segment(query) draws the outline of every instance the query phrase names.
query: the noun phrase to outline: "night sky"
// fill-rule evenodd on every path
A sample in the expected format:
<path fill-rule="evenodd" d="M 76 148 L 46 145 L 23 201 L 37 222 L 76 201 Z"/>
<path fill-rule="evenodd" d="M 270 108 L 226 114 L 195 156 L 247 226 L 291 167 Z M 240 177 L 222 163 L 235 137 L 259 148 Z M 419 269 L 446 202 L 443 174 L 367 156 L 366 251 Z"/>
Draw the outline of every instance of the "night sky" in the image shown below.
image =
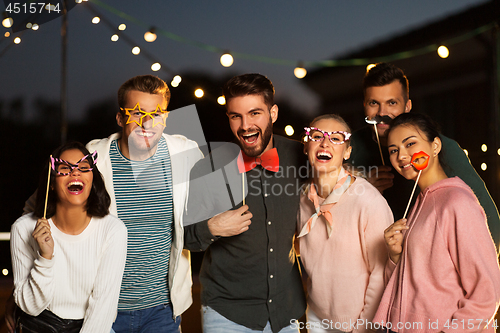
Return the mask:
<path fill-rule="evenodd" d="M 139 74 L 155 73 L 170 83 L 173 74 L 200 72 L 219 78 L 250 72 L 259 72 L 269 77 L 275 85 L 278 100 L 284 99 L 313 116 L 318 103 L 317 98 L 293 74 L 294 65 L 271 64 L 248 59 L 236 58 L 232 68 L 223 68 L 219 61 L 220 53 L 213 52 L 159 35 L 154 43 L 145 43 L 143 35 L 151 25 L 191 41 L 197 41 L 217 48 L 247 54 L 251 58 L 259 56 L 295 62 L 329 59 L 408 31 L 422 25 L 484 2 L 476 0 L 426 0 L 412 1 L 390 0 L 379 1 L 365 0 L 266 1 L 262 0 L 242 1 L 164 1 L 100 0 L 114 9 L 114 13 L 91 0 L 74 7 L 69 13 L 68 42 L 68 108 L 70 121 L 82 120 L 88 107 L 101 100 L 114 99 L 118 88 L 126 79 Z M 61 18 L 40 25 L 39 31 L 28 30 L 23 34 L 21 43 L 3 51 L 17 34 L 8 38 L 2 37 L 8 29 L 0 26 L 0 72 L 1 78 L 0 101 L 8 102 L 15 98 L 24 98 L 24 121 L 33 121 L 37 119 L 33 105 L 35 99 L 40 98 L 57 102 L 60 96 Z M 122 38 L 116 42 L 109 40 L 113 32 L 102 22 L 96 25 L 90 23 L 94 15 L 87 9 L 89 3 L 116 27 L 123 22 L 128 28 L 123 32 L 145 51 L 172 70 L 172 74 L 163 71 L 153 72 L 150 67 L 152 62 L 142 54 L 136 56 L 131 53 L 131 47 Z M 118 16 L 116 12 L 128 15 L 129 20 Z M 2 2 L 0 10 L 5 8 Z"/>

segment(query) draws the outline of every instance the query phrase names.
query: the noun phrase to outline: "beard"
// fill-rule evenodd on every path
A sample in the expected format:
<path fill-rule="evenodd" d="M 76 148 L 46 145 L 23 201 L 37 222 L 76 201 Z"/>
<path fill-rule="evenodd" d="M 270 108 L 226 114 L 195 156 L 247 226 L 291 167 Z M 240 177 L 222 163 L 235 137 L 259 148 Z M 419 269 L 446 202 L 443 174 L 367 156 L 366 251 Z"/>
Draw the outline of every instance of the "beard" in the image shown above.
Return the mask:
<path fill-rule="evenodd" d="M 248 130 L 239 130 L 238 133 L 238 137 L 237 137 L 240 147 L 247 156 L 252 157 L 257 157 L 261 155 L 264 151 L 268 145 L 272 137 L 273 131 L 272 119 L 269 117 L 269 121 L 263 133 L 261 128 L 256 127 Z M 247 132 L 258 131 L 260 143 L 255 146 L 249 147 L 245 145 L 246 144 L 241 142 L 241 136 Z"/>

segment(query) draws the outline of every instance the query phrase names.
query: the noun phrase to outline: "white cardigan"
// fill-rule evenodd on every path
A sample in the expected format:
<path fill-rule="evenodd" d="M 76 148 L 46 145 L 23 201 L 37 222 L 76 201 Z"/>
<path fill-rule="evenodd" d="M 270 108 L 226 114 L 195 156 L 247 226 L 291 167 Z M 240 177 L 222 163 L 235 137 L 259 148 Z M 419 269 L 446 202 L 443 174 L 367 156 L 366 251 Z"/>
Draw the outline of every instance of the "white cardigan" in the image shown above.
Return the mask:
<path fill-rule="evenodd" d="M 15 288 L 14 295 L 16 303 L 26 313 L 36 316 L 46 309 L 65 319 L 85 319 L 80 332 L 99 333 L 108 333 L 116 316 L 120 286 L 125 264 L 127 245 L 127 230 L 122 221 L 109 214 L 102 218 L 93 217 L 84 231 L 77 235 L 68 235 L 59 230 L 49 218 L 51 231 L 54 241 L 54 256 L 50 260 L 41 256 L 38 251 L 39 247 L 32 235 L 37 219 L 32 214 L 22 216 L 12 225 L 11 236 L 11 249 Z"/>
<path fill-rule="evenodd" d="M 191 290 L 192 282 L 189 251 L 183 249 L 184 242 L 183 213 L 187 203 L 189 184 L 190 171 L 196 162 L 204 156 L 199 149 L 197 143 L 181 135 L 173 135 L 163 134 L 167 144 L 171 160 L 173 188 L 174 218 L 174 237 L 172 242 L 169 269 L 169 285 L 170 295 L 174 317 L 182 314 L 192 303 Z M 86 147 L 91 153 L 97 150 L 98 154 L 97 165 L 103 176 L 107 190 L 111 198 L 110 214 L 117 215 L 117 209 L 113 184 L 112 169 L 109 153 L 111 142 L 121 136 L 121 133 L 116 133 L 104 139 L 93 140 L 88 143 Z"/>

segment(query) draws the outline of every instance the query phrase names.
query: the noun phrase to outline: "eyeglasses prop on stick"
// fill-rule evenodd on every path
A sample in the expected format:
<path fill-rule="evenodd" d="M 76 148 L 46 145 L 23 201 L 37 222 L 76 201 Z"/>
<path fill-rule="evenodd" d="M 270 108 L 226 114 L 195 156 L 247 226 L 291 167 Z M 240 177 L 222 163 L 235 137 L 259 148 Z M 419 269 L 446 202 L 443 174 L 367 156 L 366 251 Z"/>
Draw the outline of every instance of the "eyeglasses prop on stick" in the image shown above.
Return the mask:
<path fill-rule="evenodd" d="M 48 198 L 50 183 L 50 176 L 52 165 L 52 155 L 50 155 L 48 171 L 46 194 L 44 209 L 44 211 L 43 218 L 46 219 L 46 213 Z"/>

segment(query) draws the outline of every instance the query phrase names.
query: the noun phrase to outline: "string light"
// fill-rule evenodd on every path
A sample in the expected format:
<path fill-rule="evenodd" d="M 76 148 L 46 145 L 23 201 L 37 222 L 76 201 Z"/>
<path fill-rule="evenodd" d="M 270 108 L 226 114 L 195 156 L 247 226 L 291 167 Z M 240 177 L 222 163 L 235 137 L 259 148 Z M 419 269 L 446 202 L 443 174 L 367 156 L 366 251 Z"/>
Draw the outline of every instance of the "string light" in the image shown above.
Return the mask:
<path fill-rule="evenodd" d="M 32 27 L 32 23 L 28 22 L 26 25 L 26 28 L 31 29 Z"/>
<path fill-rule="evenodd" d="M 442 58 L 447 58 L 449 55 L 449 51 L 447 47 L 443 45 L 441 45 L 437 50 L 438 55 Z"/>
<path fill-rule="evenodd" d="M 75 0 L 75 3 L 79 4 L 82 3 L 82 0 Z"/>
<path fill-rule="evenodd" d="M 157 35 L 155 33 L 155 29 L 153 26 L 151 29 L 144 34 L 144 39 L 148 42 L 153 42 L 157 39 Z"/>
<path fill-rule="evenodd" d="M 199 88 L 195 90 L 194 95 L 198 98 L 202 98 L 204 95 L 204 91 L 200 88 Z"/>
<path fill-rule="evenodd" d="M 468 150 L 467 149 L 463 149 L 463 150 L 466 155 L 467 157 L 468 155 Z"/>
<path fill-rule="evenodd" d="M 138 46 L 134 46 L 136 47 L 132 48 L 132 52 L 135 56 L 136 55 L 140 54 L 140 50 L 141 51 L 139 47 Z"/>
<path fill-rule="evenodd" d="M 32 30 L 34 30 L 35 31 L 39 29 L 39 25 L 35 23 L 32 25 Z"/>
<path fill-rule="evenodd" d="M 301 79 L 305 77 L 307 73 L 307 71 L 303 66 L 302 62 L 299 62 L 298 66 L 294 69 L 294 74 L 297 78 Z"/>
<path fill-rule="evenodd" d="M 97 16 L 93 18 L 92 21 L 93 24 L 98 24 L 100 22 L 100 18 Z"/>
<path fill-rule="evenodd" d="M 374 65 L 373 63 L 366 66 L 366 72 L 368 72 L 371 68 L 375 67 L 375 63 Z"/>
<path fill-rule="evenodd" d="M 482 144 L 481 149 L 483 152 L 487 152 L 487 145 L 486 144 Z"/>
<path fill-rule="evenodd" d="M 294 133 L 294 128 L 290 125 L 286 125 L 284 131 L 285 129 L 285 133 L 289 136 L 292 136 Z"/>
<path fill-rule="evenodd" d="M 226 103 L 225 97 L 223 96 L 219 96 L 217 100 L 218 104 L 223 105 L 227 104 Z"/>
<path fill-rule="evenodd" d="M 487 167 L 487 164 L 486 163 L 482 163 L 481 165 L 481 169 L 484 171 L 486 171 Z"/>
<path fill-rule="evenodd" d="M 157 63 L 152 64 L 151 69 L 154 71 L 158 71 L 162 68 L 161 67 L 160 63 L 156 62 Z"/>
<path fill-rule="evenodd" d="M 111 40 L 114 42 L 118 41 L 119 37 L 117 34 L 115 34 L 111 36 Z"/>
<path fill-rule="evenodd" d="M 171 83 L 172 87 L 178 87 L 178 86 L 182 80 L 182 79 L 179 75 L 175 75 L 177 76 L 173 76 L 175 77 L 173 78 Z"/>
<path fill-rule="evenodd" d="M 500 147 L 497 151 L 497 154 L 500 155 Z"/>
<path fill-rule="evenodd" d="M 5 32 L 4 37 L 8 38 L 9 36 L 10 38 L 10 32 L 6 31 L 8 32 Z"/>
<path fill-rule="evenodd" d="M 14 37 L 14 43 L 16 44 L 20 44 L 21 40 L 21 38 L 20 37 L 16 37 L 15 39 Z"/>
<path fill-rule="evenodd" d="M 2 274 L 5 276 L 7 276 L 9 272 L 8 269 L 2 269 Z"/>
<path fill-rule="evenodd" d="M 2 21 L 2 25 L 6 28 L 8 28 L 12 27 L 13 23 L 13 19 L 9 17 L 5 17 Z"/>
<path fill-rule="evenodd" d="M 126 29 L 126 25 L 124 24 L 120 24 L 118 27 L 118 28 L 120 31 L 124 31 Z"/>
<path fill-rule="evenodd" d="M 225 52 L 220 58 L 220 62 L 222 66 L 226 67 L 230 67 L 233 63 L 234 60 L 232 56 L 229 52 Z"/>
<path fill-rule="evenodd" d="M 370 62 L 376 63 L 381 62 L 388 62 L 397 60 L 410 58 L 437 51 L 434 45 L 426 45 L 418 49 L 406 50 L 396 53 L 370 59 Z M 368 60 L 364 58 L 355 59 L 350 59 L 311 61 L 304 64 L 308 66 L 322 67 L 353 66 L 368 65 Z M 449 39 L 442 43 L 451 46 L 475 37 L 493 29 L 497 26 L 495 22 L 491 22 L 472 30 L 470 30 L 463 34 Z M 164 36 L 175 41 L 190 45 L 195 45 L 200 48 L 210 52 L 219 52 L 220 48 L 215 46 L 186 38 L 168 31 L 160 30 Z M 240 55 L 250 60 L 273 64 L 278 64 L 288 66 L 294 66 L 291 60 L 266 57 L 249 54 L 242 54 Z M 125 17 L 130 16 L 116 8 L 107 5 L 106 10 L 121 17 Z M 129 20 L 134 21 L 139 25 L 146 26 L 147 22 L 143 22 L 131 16 Z M 442 45 L 440 49 L 449 52 L 446 46 Z"/>

